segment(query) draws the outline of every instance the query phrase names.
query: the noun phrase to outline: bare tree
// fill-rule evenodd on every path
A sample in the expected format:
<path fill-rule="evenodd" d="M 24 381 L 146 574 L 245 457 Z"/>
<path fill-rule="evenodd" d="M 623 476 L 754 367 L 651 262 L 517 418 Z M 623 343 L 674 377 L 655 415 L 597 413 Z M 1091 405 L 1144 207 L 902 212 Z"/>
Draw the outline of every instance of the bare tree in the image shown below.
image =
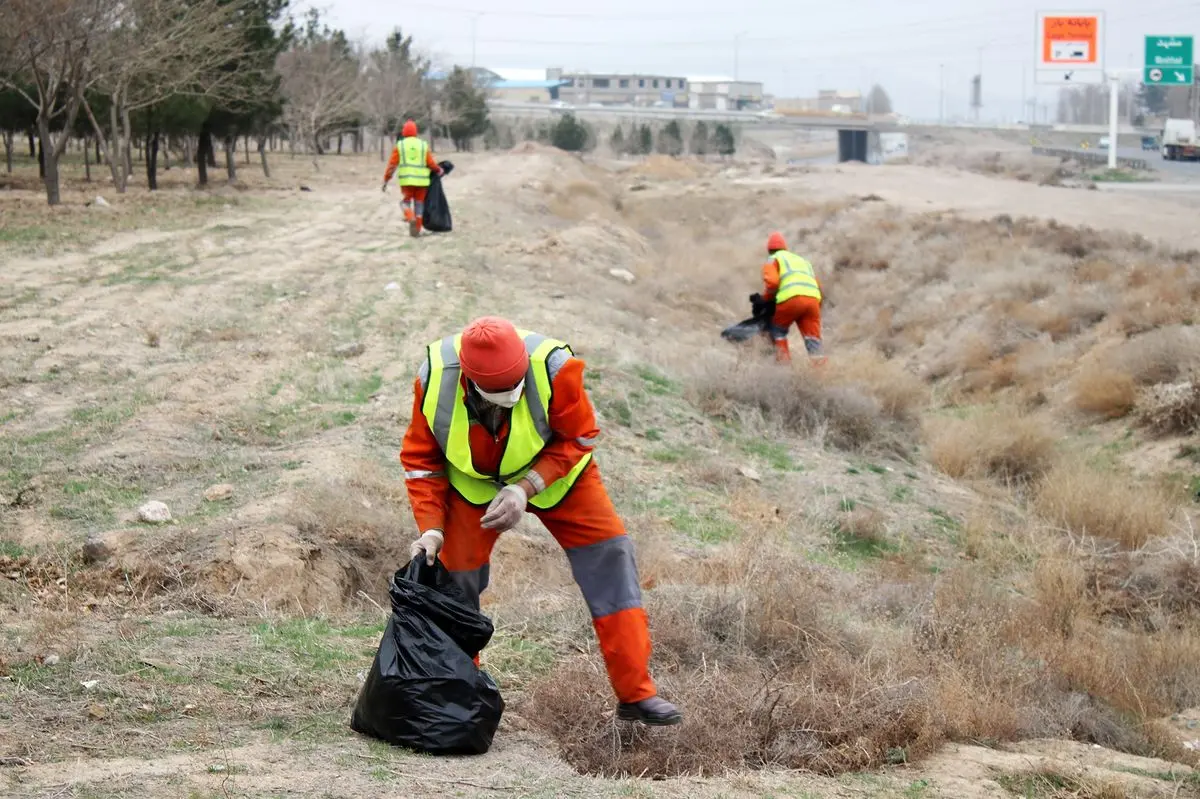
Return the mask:
<path fill-rule="evenodd" d="M 283 122 L 293 138 L 311 146 L 314 154 L 314 167 L 320 169 L 315 156 L 323 151 L 321 141 L 360 111 L 362 104 L 362 90 L 364 82 L 360 77 L 358 64 L 337 38 L 307 39 L 281 55 L 276 63 L 284 99 Z"/>
<path fill-rule="evenodd" d="M 242 0 L 126 0 L 114 4 L 119 10 L 95 54 L 93 86 L 109 100 L 108 120 L 100 120 L 86 96 L 82 103 L 109 163 L 116 191 L 123 192 L 132 169 L 130 154 L 132 139 L 130 114 L 181 94 L 221 96 L 237 87 L 236 74 L 220 69 L 240 55 L 244 40 L 230 33 L 242 5 Z"/>
<path fill-rule="evenodd" d="M 363 89 L 363 109 L 369 123 L 380 138 L 380 158 L 386 158 L 386 145 L 404 118 L 428 115 L 430 97 L 423 75 L 428 67 L 428 61 L 412 52 L 411 41 L 396 30 L 389 36 L 384 49 L 369 52 L 364 56 Z"/>
<path fill-rule="evenodd" d="M 49 205 L 61 203 L 58 164 L 69 140 L 79 110 L 92 79 L 92 60 L 98 41 L 111 28 L 114 3 L 110 0 L 4 0 L 0 5 L 0 85 L 13 89 L 36 110 L 36 124 L 43 164 L 43 179 Z"/>

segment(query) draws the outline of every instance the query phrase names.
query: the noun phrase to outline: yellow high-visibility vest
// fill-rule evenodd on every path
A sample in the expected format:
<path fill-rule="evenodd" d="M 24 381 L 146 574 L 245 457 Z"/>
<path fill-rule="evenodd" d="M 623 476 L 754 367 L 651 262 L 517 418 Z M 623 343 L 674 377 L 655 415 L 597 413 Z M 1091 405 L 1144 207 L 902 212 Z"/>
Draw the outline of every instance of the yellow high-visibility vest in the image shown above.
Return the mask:
<path fill-rule="evenodd" d="M 798 296 L 811 297 L 821 301 L 822 295 L 812 265 L 804 258 L 785 250 L 775 252 L 774 257 L 779 267 L 780 277 L 780 284 L 775 297 L 777 303 L 781 303 Z"/>
<path fill-rule="evenodd" d="M 525 331 L 518 331 L 524 341 L 530 361 L 521 398 L 512 410 L 509 433 L 497 475 L 478 472 L 472 460 L 469 436 L 470 425 L 461 376 L 460 360 L 461 334 L 432 343 L 428 346 L 429 371 L 422 411 L 446 458 L 450 484 L 466 501 L 479 507 L 489 504 L 503 486 L 518 482 L 526 475 L 537 456 L 553 436 L 549 421 L 549 406 L 552 389 L 547 360 L 554 351 L 562 350 L 574 355 L 566 343 Z M 567 475 L 551 484 L 528 501 L 538 509 L 550 509 L 562 501 L 593 457 L 590 452 L 583 456 Z"/>
<path fill-rule="evenodd" d="M 407 186 L 426 187 L 430 185 L 430 179 L 431 171 L 427 164 L 427 157 L 429 150 L 429 145 L 423 140 L 417 137 L 407 137 L 399 140 L 396 145 L 396 149 L 399 154 L 399 159 L 397 173 L 397 179 L 400 186 Z"/>

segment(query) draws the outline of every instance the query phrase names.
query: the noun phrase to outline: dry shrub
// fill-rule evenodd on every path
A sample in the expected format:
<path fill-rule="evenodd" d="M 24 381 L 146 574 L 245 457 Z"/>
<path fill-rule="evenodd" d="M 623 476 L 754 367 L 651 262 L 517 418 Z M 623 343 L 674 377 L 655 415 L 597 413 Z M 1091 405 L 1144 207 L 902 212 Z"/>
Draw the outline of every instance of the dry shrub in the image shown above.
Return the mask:
<path fill-rule="evenodd" d="M 840 448 L 859 449 L 871 446 L 894 449 L 901 446 L 906 419 L 888 415 L 883 403 L 870 393 L 870 388 L 857 385 L 831 385 L 816 371 L 799 366 L 790 368 L 770 363 L 753 362 L 744 364 L 710 359 L 698 364 L 690 383 L 694 399 L 702 409 L 717 416 L 735 418 L 746 409 L 756 408 L 772 422 L 791 432 L 809 436 L 823 434 L 829 443 Z"/>
<path fill-rule="evenodd" d="M 822 379 L 831 385 L 852 386 L 860 387 L 880 402 L 884 414 L 895 420 L 915 420 L 928 404 L 930 397 L 929 390 L 920 379 L 897 363 L 889 361 L 871 352 L 859 352 L 836 357 L 830 360 L 822 373 Z"/>
<path fill-rule="evenodd" d="M 898 642 L 884 654 L 882 641 L 869 646 L 839 625 L 829 586 L 794 556 L 775 551 L 733 584 L 707 590 L 689 586 L 656 590 L 649 607 L 655 639 L 655 668 L 660 690 L 683 706 L 686 720 L 679 731 L 649 731 L 608 721 L 612 692 L 595 659 L 567 661 L 531 691 L 527 713 L 557 740 L 567 760 L 581 772 L 616 777 L 663 777 L 763 767 L 801 768 L 828 774 L 877 766 L 900 756 L 910 760 L 929 752 L 942 740 L 936 698 L 924 667 Z"/>
<path fill-rule="evenodd" d="M 1082 411 L 1111 419 L 1120 418 L 1132 411 L 1137 401 L 1137 388 L 1133 377 L 1127 373 L 1093 362 L 1082 368 L 1072 383 L 1072 399 L 1075 407 Z"/>
<path fill-rule="evenodd" d="M 1077 619 L 1090 617 L 1090 604 L 1087 594 L 1087 572 L 1079 563 L 1065 557 L 1048 557 L 1040 560 L 1034 570 L 1033 583 L 1038 606 L 1038 621 L 1043 628 L 1065 639 L 1070 638 L 1074 631 Z"/>
<path fill-rule="evenodd" d="M 1200 338 L 1192 331 L 1179 325 L 1151 331 L 1128 341 L 1113 354 L 1114 366 L 1127 372 L 1140 385 L 1150 385 L 1172 382 L 1200 361 Z"/>
<path fill-rule="evenodd" d="M 1128 478 L 1112 473 L 1102 472 L 1081 463 L 1064 463 L 1050 472 L 1038 487 L 1034 506 L 1042 516 L 1071 535 L 1084 535 L 1116 543 L 1127 549 L 1136 550 L 1165 532 L 1172 508 L 1165 497 L 1153 486 L 1136 484 Z"/>
<path fill-rule="evenodd" d="M 1039 478 L 1051 467 L 1054 456 L 1056 439 L 1048 423 L 1042 418 L 1021 413 L 1014 409 L 1002 409 L 963 420 L 944 420 L 926 428 L 930 447 L 930 459 L 939 470 L 953 478 L 975 478 L 992 477 L 1006 482 L 1023 483 Z"/>
<path fill-rule="evenodd" d="M 1190 435 L 1200 430 L 1200 379 L 1193 379 L 1185 382 L 1154 386 L 1144 392 L 1138 403 L 1138 421 L 1157 435 Z"/>

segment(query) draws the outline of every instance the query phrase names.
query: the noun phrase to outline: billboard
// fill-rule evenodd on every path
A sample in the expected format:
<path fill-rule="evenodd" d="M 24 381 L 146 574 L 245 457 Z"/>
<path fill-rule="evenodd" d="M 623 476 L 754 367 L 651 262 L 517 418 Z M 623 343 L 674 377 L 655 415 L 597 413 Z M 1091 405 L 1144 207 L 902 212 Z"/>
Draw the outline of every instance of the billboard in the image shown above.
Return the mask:
<path fill-rule="evenodd" d="M 1061 85 L 1099 83 L 1104 82 L 1104 12 L 1038 12 L 1036 38 L 1037 45 L 1035 74 L 1037 83 Z"/>

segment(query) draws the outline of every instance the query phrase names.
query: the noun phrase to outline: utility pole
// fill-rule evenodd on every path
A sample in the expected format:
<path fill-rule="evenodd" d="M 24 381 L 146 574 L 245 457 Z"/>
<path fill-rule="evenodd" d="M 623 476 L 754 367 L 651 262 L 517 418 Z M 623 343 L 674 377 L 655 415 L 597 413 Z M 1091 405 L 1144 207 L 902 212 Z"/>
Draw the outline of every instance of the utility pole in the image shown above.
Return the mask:
<path fill-rule="evenodd" d="M 471 66 L 473 70 L 476 66 L 476 50 L 477 38 L 476 40 L 477 23 L 478 19 L 484 15 L 481 13 L 472 14 L 471 21 L 471 31 L 472 47 Z"/>
<path fill-rule="evenodd" d="M 973 98 L 974 116 L 974 121 L 978 122 L 980 118 L 982 103 L 982 63 L 984 46 L 979 46 L 978 52 L 977 72 Z"/>
<path fill-rule="evenodd" d="M 939 65 L 940 88 L 939 95 L 939 124 L 945 126 L 945 63 Z"/>
<path fill-rule="evenodd" d="M 739 55 L 740 39 L 748 33 L 744 31 L 734 35 L 734 82 L 738 81 L 739 77 Z"/>
<path fill-rule="evenodd" d="M 1027 116 L 1028 103 L 1027 102 L 1027 65 L 1022 65 L 1022 98 L 1020 111 L 1020 115 L 1023 117 Z M 1028 125 L 1030 121 L 1026 120 Z"/>

